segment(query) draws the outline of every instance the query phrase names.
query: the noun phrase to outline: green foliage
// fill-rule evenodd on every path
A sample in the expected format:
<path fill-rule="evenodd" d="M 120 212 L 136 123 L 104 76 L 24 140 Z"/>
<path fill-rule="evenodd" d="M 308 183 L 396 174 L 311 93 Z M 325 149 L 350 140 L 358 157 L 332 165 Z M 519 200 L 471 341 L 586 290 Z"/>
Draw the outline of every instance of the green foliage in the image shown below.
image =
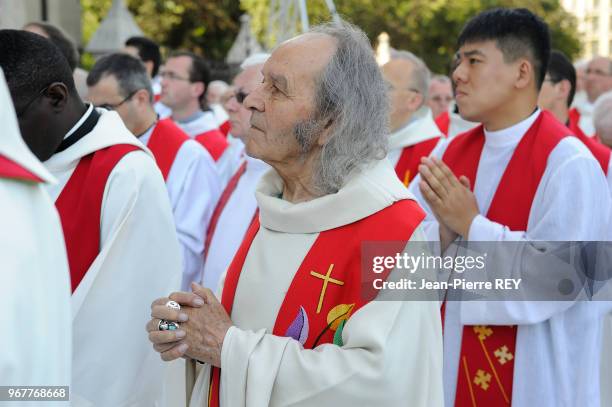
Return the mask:
<path fill-rule="evenodd" d="M 381 32 L 386 31 L 390 36 L 392 48 L 409 50 L 423 57 L 432 71 L 439 73 L 447 73 L 450 60 L 455 50 L 456 38 L 467 20 L 479 12 L 494 7 L 526 7 L 541 16 L 549 24 L 554 47 L 564 52 L 572 59 L 577 58 L 581 47 L 576 28 L 576 20 L 560 6 L 559 0 L 383 0 L 335 0 L 336 9 L 347 20 L 361 27 L 373 43 Z M 254 31 L 262 43 L 266 43 L 269 0 L 241 0 L 241 6 L 253 16 L 252 25 Z M 309 20 L 314 23 L 330 20 L 330 16 L 323 0 L 308 0 Z"/>
<path fill-rule="evenodd" d="M 213 60 L 222 60 L 229 50 L 239 30 L 239 17 L 242 13 L 240 7 L 239 0 L 125 0 L 128 8 L 145 35 L 155 40 L 166 49 L 189 49 L 206 57 Z M 112 0 L 81 0 L 83 28 L 83 43 L 87 43 L 112 5 Z"/>

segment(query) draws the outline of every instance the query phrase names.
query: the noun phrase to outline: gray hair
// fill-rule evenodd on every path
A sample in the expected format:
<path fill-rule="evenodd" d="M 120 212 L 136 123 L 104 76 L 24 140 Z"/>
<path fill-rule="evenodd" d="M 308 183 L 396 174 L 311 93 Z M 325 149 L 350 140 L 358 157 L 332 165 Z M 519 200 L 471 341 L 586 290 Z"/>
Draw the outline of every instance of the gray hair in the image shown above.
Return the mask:
<path fill-rule="evenodd" d="M 605 129 L 608 135 L 612 133 L 612 115 L 609 113 L 612 112 L 612 91 L 608 91 L 598 97 L 594 105 L 593 117 L 593 121 L 595 128 L 598 133 L 603 129 Z"/>
<path fill-rule="evenodd" d="M 125 53 L 115 53 L 104 56 L 97 61 L 88 75 L 86 82 L 89 87 L 95 86 L 103 77 L 111 75 L 116 78 L 120 93 L 124 98 L 141 89 L 145 89 L 149 94 L 149 99 L 152 104 L 153 100 L 153 93 L 150 79 L 144 65 L 140 59 Z"/>
<path fill-rule="evenodd" d="M 255 53 L 246 58 L 241 64 L 240 67 L 241 70 L 244 70 L 252 66 L 261 65 L 263 64 L 269 59 L 270 55 L 269 53 Z"/>
<path fill-rule="evenodd" d="M 451 84 L 452 83 L 450 78 L 448 76 L 439 74 L 437 74 L 432 76 L 430 82 L 436 81 L 438 82 Z"/>
<path fill-rule="evenodd" d="M 410 61 L 414 67 L 411 80 L 411 86 L 421 94 L 423 98 L 422 105 L 424 104 L 428 97 L 431 74 L 427 66 L 422 59 L 411 52 L 403 50 L 392 50 L 390 57 L 392 61 L 397 59 Z"/>
<path fill-rule="evenodd" d="M 337 192 L 344 184 L 349 174 L 354 170 L 374 161 L 383 159 L 386 155 L 388 140 L 386 136 L 388 129 L 388 103 L 384 82 L 368 39 L 363 31 L 351 24 L 343 21 L 313 26 L 309 32 L 328 35 L 336 39 L 336 51 L 316 81 L 315 90 L 315 112 L 312 119 L 305 123 L 298 124 L 294 130 L 297 140 L 305 150 L 311 145 L 316 135 L 320 134 L 326 124 L 331 121 L 329 140 L 322 148 L 319 162 L 314 174 L 316 187 L 322 192 L 328 194 Z"/>

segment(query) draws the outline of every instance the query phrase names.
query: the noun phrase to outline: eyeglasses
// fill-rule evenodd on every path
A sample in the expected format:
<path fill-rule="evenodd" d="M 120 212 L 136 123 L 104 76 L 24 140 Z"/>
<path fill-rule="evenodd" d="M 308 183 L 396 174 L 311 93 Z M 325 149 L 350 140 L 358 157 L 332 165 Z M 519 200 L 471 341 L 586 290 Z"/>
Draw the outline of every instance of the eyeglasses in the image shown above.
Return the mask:
<path fill-rule="evenodd" d="M 159 73 L 159 75 L 162 79 L 173 80 L 178 80 L 182 81 L 191 82 L 191 78 L 186 78 L 176 74 L 174 72 L 164 71 Z"/>
<path fill-rule="evenodd" d="M 129 100 L 141 89 L 137 89 L 129 94 L 129 95 L 120 102 L 116 104 L 114 104 L 106 103 L 97 105 L 97 107 L 106 109 L 111 111 L 115 110 Z"/>
<path fill-rule="evenodd" d="M 36 100 L 44 94 L 48 89 L 50 85 L 48 85 L 43 88 L 38 94 L 26 103 L 22 108 L 17 111 L 16 112 L 16 117 L 21 118 L 29 108 L 35 100 Z"/>
<path fill-rule="evenodd" d="M 606 72 L 600 69 L 587 69 L 586 72 L 587 75 L 592 74 L 590 75 L 603 76 L 611 76 L 612 74 L 612 73 Z"/>
<path fill-rule="evenodd" d="M 241 89 L 234 93 L 236 94 L 234 95 L 238 103 L 243 104 L 244 101 L 249 94 L 245 92 Z"/>
<path fill-rule="evenodd" d="M 385 82 L 386 87 L 388 92 L 394 90 L 402 91 L 401 90 L 409 91 L 417 93 L 421 93 L 418 89 L 411 87 L 404 88 L 400 88 L 396 87 L 389 82 Z"/>

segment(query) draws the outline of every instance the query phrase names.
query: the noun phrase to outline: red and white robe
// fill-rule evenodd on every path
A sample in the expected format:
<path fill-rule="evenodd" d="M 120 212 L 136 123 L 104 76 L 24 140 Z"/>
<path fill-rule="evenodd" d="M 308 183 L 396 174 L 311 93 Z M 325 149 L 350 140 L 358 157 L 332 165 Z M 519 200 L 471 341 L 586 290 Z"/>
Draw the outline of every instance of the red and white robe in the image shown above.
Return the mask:
<path fill-rule="evenodd" d="M 453 138 L 457 135 L 472 129 L 478 125 L 478 123 L 468 121 L 462 118 L 459 113 L 454 113 L 455 105 L 451 104 L 448 111 L 442 113 L 437 117 L 435 119 L 435 123 L 443 134 L 449 138 Z"/>
<path fill-rule="evenodd" d="M 165 388 L 163 377 L 165 368 L 142 333 L 142 328 L 147 321 L 151 299 L 165 295 L 173 287 L 178 288 L 180 280 L 180 253 L 167 192 L 159 171 L 150 153 L 125 127 L 117 113 L 99 109 L 100 117 L 95 127 L 76 143 L 51 157 L 44 164 L 59 182 L 48 187 L 49 193 L 60 210 L 72 276 L 73 354 L 71 397 L 73 405 L 125 405 L 137 402 L 151 406 L 163 400 Z M 117 150 L 127 151 L 117 159 Z M 122 329 L 109 329 L 110 325 Z"/>
<path fill-rule="evenodd" d="M 219 129 L 217 121 L 212 111 L 208 110 L 199 113 L 196 118 L 184 122 L 176 121 L 177 125 L 189 136 L 197 141 L 206 148 L 216 163 L 221 179 L 221 185 L 224 187 L 238 167 L 240 160 L 240 155 L 236 155 L 233 151 L 229 149 L 230 145 L 227 138 Z"/>
<path fill-rule="evenodd" d="M 191 282 L 200 282 L 202 275 L 204 238 L 211 216 L 221 192 L 220 180 L 216 166 L 209 153 L 196 142 L 192 140 L 170 119 L 163 119 L 138 139 L 151 150 L 166 183 L 182 254 L 183 264 L 183 275 L 181 289 L 189 292 Z"/>
<path fill-rule="evenodd" d="M 69 386 L 71 382 L 72 344 L 72 322 L 70 306 L 70 285 L 67 259 L 59 217 L 45 189 L 45 183 L 54 183 L 54 179 L 31 152 L 22 140 L 7 86 L 3 74 L 0 69 L 0 120 L 3 129 L 0 140 L 0 256 L 2 267 L 0 274 L 0 305 L 4 330 L 2 340 L 4 351 L 0 353 L 0 367 L 2 385 L 20 387 L 45 385 L 54 386 Z M 68 406 L 70 402 L 57 402 L 57 406 Z"/>
<path fill-rule="evenodd" d="M 281 200 L 283 183 L 273 170 L 263 177 L 256 194 L 261 214 L 252 225 L 226 276 L 221 301 L 230 310 L 233 323 L 224 340 L 221 358 L 221 369 L 214 369 L 210 405 L 233 406 L 310 406 L 314 405 L 345 406 L 368 405 L 401 406 L 442 406 L 441 381 L 441 331 L 438 302 L 414 301 L 363 301 L 359 293 L 361 284 L 361 242 L 368 240 L 395 240 L 401 247 L 420 236 L 420 224 L 423 214 L 385 159 L 352 176 L 338 193 L 296 204 Z M 208 406 L 211 368 L 205 364 L 200 370 L 192 395 L 190 406 Z M 322 278 L 332 278 L 324 285 Z"/>
<path fill-rule="evenodd" d="M 538 405 L 599 405 L 600 314 L 590 302 L 544 302 L 465 301 L 446 303 L 444 321 L 445 405 L 509 405 L 523 407 Z M 569 131 L 548 113 L 537 110 L 533 115 L 509 128 L 494 132 L 485 131 L 481 126 L 437 147 L 431 155 L 442 158 L 457 174 L 470 177 L 481 213 L 472 222 L 468 237 L 470 241 L 522 241 L 526 248 L 535 240 L 601 240 L 605 238 L 610 217 L 610 196 L 599 164 L 580 141 L 569 136 Z M 438 240 L 438 226 L 419 190 L 417 181 L 410 187 L 428 214 L 423 226 L 430 240 Z M 511 276 L 516 270 L 508 263 L 508 269 L 498 269 L 498 277 Z M 499 350 L 506 345 L 505 364 Z M 554 270 L 538 270 L 538 273 L 550 273 Z M 508 325 L 517 327 L 509 331 Z"/>
<path fill-rule="evenodd" d="M 572 108 L 569 110 L 569 114 L 570 128 L 579 127 L 582 131 L 587 137 L 597 137 L 593 121 L 593 113 L 594 105 L 586 101 L 583 104 Z"/>
<path fill-rule="evenodd" d="M 245 234 L 257 210 L 257 203 L 255 197 L 255 190 L 263 174 L 270 169 L 268 165 L 257 159 L 247 157 L 243 163 L 228 183 L 220 198 L 214 211 L 205 237 L 205 257 L 203 277 L 202 282 L 204 286 L 216 292 L 219 287 L 219 280 L 222 274 L 226 271 L 238 248 L 244 239 Z"/>
<path fill-rule="evenodd" d="M 389 152 L 387 157 L 393 166 L 399 179 L 407 186 L 417 176 L 421 158 L 428 156 L 443 136 L 432 118 L 431 110 L 427 109 L 421 113 L 420 117 L 416 118 L 408 124 L 394 132 L 389 137 Z"/>

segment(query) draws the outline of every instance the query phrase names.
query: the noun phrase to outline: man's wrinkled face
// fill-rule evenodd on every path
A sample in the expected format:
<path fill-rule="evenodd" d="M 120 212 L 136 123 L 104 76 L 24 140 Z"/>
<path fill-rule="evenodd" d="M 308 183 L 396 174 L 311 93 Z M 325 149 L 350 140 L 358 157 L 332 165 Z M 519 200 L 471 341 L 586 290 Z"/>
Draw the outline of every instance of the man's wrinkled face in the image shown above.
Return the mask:
<path fill-rule="evenodd" d="M 263 76 L 261 72 L 263 65 L 255 65 L 247 68 L 234 78 L 232 96 L 225 102 L 224 107 L 228 113 L 231 126 L 231 134 L 241 139 L 246 145 L 246 139 L 251 126 L 250 122 L 251 118 L 251 111 L 238 101 L 238 99 L 243 100 L 263 81 Z"/>
<path fill-rule="evenodd" d="M 305 34 L 288 41 L 276 49 L 263 68 L 263 81 L 246 97 L 244 104 L 252 113 L 246 144 L 247 153 L 252 157 L 261 159 L 270 164 L 276 163 L 287 164 L 304 159 L 304 154 L 309 154 L 322 131 L 315 126 L 315 110 L 314 103 L 316 80 L 327 64 L 335 51 L 335 41 L 332 37 L 322 34 Z M 311 136 L 310 143 L 297 142 L 305 133 Z"/>
<path fill-rule="evenodd" d="M 447 111 L 453 99 L 453 94 L 451 82 L 449 81 L 432 80 L 429 88 L 428 105 L 432 111 L 432 114 L 434 118 Z"/>
<path fill-rule="evenodd" d="M 594 103 L 600 95 L 612 89 L 612 63 L 610 59 L 602 57 L 597 57 L 588 63 L 586 73 L 585 88 L 589 102 Z"/>
<path fill-rule="evenodd" d="M 172 109 L 180 109 L 186 107 L 192 100 L 197 99 L 203 83 L 192 83 L 190 80 L 190 71 L 192 62 L 190 57 L 186 56 L 178 56 L 167 60 L 163 68 L 160 72 L 161 80 L 161 102 Z"/>
<path fill-rule="evenodd" d="M 494 41 L 483 41 L 481 42 L 473 42 L 464 44 L 457 53 L 452 76 L 456 86 L 455 99 L 462 117 L 467 120 L 477 122 L 486 122 L 510 100 L 514 97 L 513 93 L 514 83 L 517 76 L 519 60 L 509 63 L 505 63 L 503 54 Z"/>

